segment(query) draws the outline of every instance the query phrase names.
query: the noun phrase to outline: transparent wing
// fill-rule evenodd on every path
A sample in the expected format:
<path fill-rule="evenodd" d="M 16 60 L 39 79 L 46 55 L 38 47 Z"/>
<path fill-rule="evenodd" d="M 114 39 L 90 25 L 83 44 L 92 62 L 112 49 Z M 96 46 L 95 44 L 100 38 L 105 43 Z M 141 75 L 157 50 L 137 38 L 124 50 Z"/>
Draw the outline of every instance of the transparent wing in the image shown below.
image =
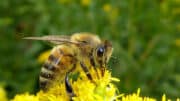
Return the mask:
<path fill-rule="evenodd" d="M 73 44 L 80 44 L 80 42 L 76 42 L 71 40 L 70 37 L 70 36 L 56 35 L 47 35 L 49 36 L 35 37 L 25 37 L 22 39 L 36 40 L 40 40 L 49 42 L 53 44 L 59 45 L 60 44 L 64 44 L 68 43 Z"/>

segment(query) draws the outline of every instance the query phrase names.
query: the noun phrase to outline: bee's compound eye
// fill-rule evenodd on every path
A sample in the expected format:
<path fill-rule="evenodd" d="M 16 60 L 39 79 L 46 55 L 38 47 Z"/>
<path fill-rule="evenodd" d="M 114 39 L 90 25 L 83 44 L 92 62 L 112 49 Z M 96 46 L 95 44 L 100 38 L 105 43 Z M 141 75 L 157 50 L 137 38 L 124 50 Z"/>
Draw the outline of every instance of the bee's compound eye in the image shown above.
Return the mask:
<path fill-rule="evenodd" d="M 97 56 L 102 57 L 105 51 L 104 47 L 99 47 L 97 50 Z"/>

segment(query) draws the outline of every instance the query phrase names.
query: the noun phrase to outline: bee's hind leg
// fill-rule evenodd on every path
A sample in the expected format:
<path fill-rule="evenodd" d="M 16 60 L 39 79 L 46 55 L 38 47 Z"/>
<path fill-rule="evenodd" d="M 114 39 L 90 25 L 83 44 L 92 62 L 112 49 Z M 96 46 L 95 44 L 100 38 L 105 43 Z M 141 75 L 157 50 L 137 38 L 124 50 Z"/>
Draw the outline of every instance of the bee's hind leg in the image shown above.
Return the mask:
<path fill-rule="evenodd" d="M 73 101 L 72 97 L 76 96 L 75 95 L 72 87 L 69 81 L 68 74 L 70 73 L 67 73 L 65 77 L 65 85 L 66 91 L 68 94 L 70 98 L 70 101 Z"/>

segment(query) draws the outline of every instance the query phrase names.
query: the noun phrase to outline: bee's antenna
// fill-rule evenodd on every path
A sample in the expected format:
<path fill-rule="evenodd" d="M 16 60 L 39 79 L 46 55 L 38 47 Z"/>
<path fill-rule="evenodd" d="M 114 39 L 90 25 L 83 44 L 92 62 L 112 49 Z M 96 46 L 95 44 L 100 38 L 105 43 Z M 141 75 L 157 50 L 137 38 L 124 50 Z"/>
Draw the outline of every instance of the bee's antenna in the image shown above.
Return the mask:
<path fill-rule="evenodd" d="M 119 63 L 122 61 L 117 57 L 113 56 L 109 57 L 112 58 L 112 63 L 118 62 Z"/>
<path fill-rule="evenodd" d="M 45 40 L 40 37 L 23 37 L 22 39 L 35 40 Z"/>

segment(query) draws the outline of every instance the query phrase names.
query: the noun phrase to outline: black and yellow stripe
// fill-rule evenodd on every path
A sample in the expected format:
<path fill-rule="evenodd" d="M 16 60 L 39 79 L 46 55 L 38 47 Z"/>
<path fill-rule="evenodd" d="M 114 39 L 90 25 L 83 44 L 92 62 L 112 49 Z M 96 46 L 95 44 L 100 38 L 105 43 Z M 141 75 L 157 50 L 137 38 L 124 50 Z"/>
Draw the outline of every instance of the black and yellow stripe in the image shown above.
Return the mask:
<path fill-rule="evenodd" d="M 60 62 L 58 58 L 57 58 L 53 55 L 51 54 L 48 59 L 44 64 L 41 70 L 39 78 L 40 84 L 40 88 L 44 90 L 46 90 L 48 86 L 53 79 L 55 79 L 55 73 L 58 69 L 56 65 L 57 63 L 60 64 L 57 62 Z"/>

